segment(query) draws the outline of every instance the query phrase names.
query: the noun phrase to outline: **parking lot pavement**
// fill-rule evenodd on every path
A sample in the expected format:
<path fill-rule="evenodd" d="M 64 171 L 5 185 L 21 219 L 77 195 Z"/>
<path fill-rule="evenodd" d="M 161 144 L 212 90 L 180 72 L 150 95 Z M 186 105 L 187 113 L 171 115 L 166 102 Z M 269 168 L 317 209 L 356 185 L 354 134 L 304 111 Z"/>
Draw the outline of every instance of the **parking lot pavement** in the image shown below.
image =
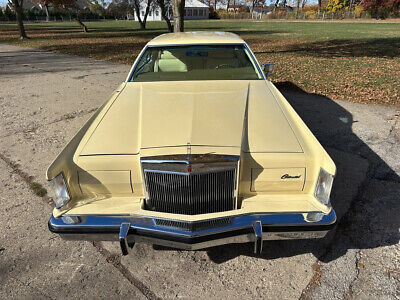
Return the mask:
<path fill-rule="evenodd" d="M 201 251 L 181 251 L 142 244 L 135 245 L 129 256 L 121 257 L 118 245 L 110 243 L 66 242 L 47 231 L 47 221 L 52 211 L 47 198 L 35 196 L 28 185 L 34 181 L 48 187 L 45 178 L 46 167 L 74 134 L 125 78 L 130 66 L 4 45 L 0 45 L 0 82 L 4 83 L 0 87 L 0 225 L 3 230 L 0 234 L 0 297 L 26 298 L 93 297 L 116 298 L 124 297 L 143 298 L 246 298 L 317 299 L 378 297 L 395 298 L 400 295 L 400 216 L 398 212 L 400 208 L 400 139 L 399 116 L 395 108 L 363 105 L 340 101 L 333 101 L 320 96 L 303 93 L 285 92 L 286 96 L 335 161 L 338 169 L 332 193 L 332 203 L 340 218 L 340 222 L 336 231 L 321 241 L 281 241 L 264 243 L 264 252 L 258 257 L 253 256 L 251 245 L 228 245 Z"/>

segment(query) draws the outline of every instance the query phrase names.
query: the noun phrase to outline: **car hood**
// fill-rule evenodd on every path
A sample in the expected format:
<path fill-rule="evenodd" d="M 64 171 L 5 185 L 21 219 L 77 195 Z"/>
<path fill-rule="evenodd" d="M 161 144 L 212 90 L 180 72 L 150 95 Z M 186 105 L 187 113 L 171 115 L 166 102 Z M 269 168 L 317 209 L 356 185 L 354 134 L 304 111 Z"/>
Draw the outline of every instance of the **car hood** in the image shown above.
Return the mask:
<path fill-rule="evenodd" d="M 145 157 L 152 155 L 186 153 L 188 145 L 196 152 L 202 153 L 213 152 L 228 154 L 238 154 L 242 151 L 247 152 L 303 152 L 301 147 L 278 103 L 269 89 L 265 81 L 261 80 L 253 81 L 215 81 L 128 83 L 106 112 L 91 131 L 82 148 L 80 155 L 123 154 L 134 154 L 145 153 Z"/>

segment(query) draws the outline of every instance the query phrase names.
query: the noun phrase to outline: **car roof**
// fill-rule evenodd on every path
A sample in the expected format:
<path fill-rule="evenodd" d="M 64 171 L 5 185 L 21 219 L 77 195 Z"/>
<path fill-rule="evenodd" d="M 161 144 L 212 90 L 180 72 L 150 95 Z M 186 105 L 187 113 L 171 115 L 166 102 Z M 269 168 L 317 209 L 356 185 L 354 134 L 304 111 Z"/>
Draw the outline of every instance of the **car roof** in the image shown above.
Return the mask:
<path fill-rule="evenodd" d="M 195 32 L 189 32 L 169 33 L 158 36 L 151 40 L 148 44 L 149 46 L 164 45 L 174 45 L 197 44 L 241 44 L 245 43 L 244 40 L 237 35 L 233 33 L 227 32 L 218 32 L 200 31 Z"/>

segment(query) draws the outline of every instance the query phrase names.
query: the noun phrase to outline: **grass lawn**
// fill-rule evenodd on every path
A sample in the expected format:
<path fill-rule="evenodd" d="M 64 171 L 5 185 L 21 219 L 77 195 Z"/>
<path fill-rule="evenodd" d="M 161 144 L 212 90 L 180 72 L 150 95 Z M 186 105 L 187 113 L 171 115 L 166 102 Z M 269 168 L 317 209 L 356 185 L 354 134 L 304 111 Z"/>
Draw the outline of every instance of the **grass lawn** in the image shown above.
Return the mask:
<path fill-rule="evenodd" d="M 288 82 L 296 85 L 307 92 L 321 94 L 333 99 L 345 99 L 356 102 L 400 105 L 400 23 L 362 22 L 293 22 L 276 21 L 272 22 L 235 20 L 204 20 L 200 21 L 185 21 L 186 31 L 200 30 L 227 31 L 238 33 L 247 42 L 255 53 L 260 63 L 271 62 L 276 65 L 271 78 L 276 82 L 285 82 L 280 86 L 292 86 Z M 27 41 L 19 41 L 15 24 L 0 24 L 0 42 L 89 57 L 131 64 L 145 43 L 153 37 L 166 32 L 165 22 L 148 22 L 148 30 L 140 30 L 137 22 L 129 21 L 87 22 L 90 32 L 86 35 L 74 22 L 26 24 L 27 33 L 32 38 Z"/>

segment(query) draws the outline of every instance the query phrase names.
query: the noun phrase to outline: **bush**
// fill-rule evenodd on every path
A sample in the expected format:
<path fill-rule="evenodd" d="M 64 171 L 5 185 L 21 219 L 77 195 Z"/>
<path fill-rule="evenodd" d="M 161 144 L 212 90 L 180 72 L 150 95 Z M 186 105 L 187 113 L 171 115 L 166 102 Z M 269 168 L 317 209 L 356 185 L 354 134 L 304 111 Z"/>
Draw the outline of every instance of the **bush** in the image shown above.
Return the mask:
<path fill-rule="evenodd" d="M 316 19 L 318 16 L 318 11 L 316 10 L 309 10 L 305 12 L 306 18 L 309 19 Z"/>
<path fill-rule="evenodd" d="M 209 12 L 209 19 L 220 19 L 219 14 L 215 11 L 213 7 L 210 7 Z"/>
<path fill-rule="evenodd" d="M 314 11 L 318 12 L 318 5 L 306 5 L 303 9 L 302 7 L 302 11 L 305 12 L 310 11 Z"/>
<path fill-rule="evenodd" d="M 14 12 L 9 9 L 5 9 L 4 15 L 6 20 L 9 21 L 14 21 L 16 20 L 16 16 Z"/>
<path fill-rule="evenodd" d="M 32 9 L 30 10 L 24 10 L 24 15 L 26 18 L 26 19 L 30 20 L 35 19 L 37 11 L 36 13 L 36 10 Z"/>
<path fill-rule="evenodd" d="M 219 18 L 224 19 L 228 19 L 233 18 L 233 12 L 229 12 L 225 10 L 218 10 L 217 15 L 218 13 Z"/>
<path fill-rule="evenodd" d="M 354 10 L 355 16 L 357 18 L 361 18 L 364 12 L 364 10 L 363 6 L 356 6 Z"/>
<path fill-rule="evenodd" d="M 399 14 L 400 4 L 400 0 L 366 0 L 363 5 L 365 10 L 369 12 L 372 16 L 373 17 L 377 18 L 381 18 L 383 19 L 389 16 L 396 16 Z"/>
<path fill-rule="evenodd" d="M 250 19 L 252 18 L 250 13 L 246 12 L 236 12 L 236 14 L 235 14 L 231 11 L 227 12 L 226 10 L 218 10 L 218 15 L 220 19 Z"/>

